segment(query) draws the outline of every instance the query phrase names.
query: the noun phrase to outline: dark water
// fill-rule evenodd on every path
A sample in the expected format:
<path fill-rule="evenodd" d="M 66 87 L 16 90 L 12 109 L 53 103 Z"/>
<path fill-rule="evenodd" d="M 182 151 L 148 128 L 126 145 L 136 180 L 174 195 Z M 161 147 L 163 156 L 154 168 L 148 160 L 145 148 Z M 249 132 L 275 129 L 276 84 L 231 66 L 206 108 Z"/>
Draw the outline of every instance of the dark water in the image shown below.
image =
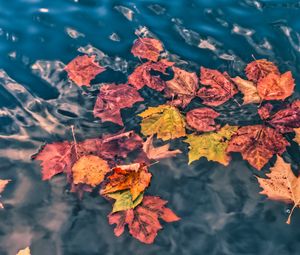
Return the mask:
<path fill-rule="evenodd" d="M 92 110 L 98 86 L 84 91 L 67 81 L 62 69 L 64 65 L 81 52 L 96 53 L 100 62 L 109 68 L 95 82 L 125 81 L 128 73 L 138 62 L 129 52 L 136 33 L 148 33 L 157 37 L 163 42 L 170 58 L 197 72 L 200 65 L 227 71 L 232 75 L 241 74 L 245 64 L 255 58 L 266 58 L 277 63 L 282 72 L 290 69 L 299 84 L 300 20 L 300 1 L 204 0 L 143 1 L 83 0 L 0 0 L 0 156 L 1 163 L 0 179 L 13 179 L 1 198 L 6 208 L 0 211 L 0 255 L 13 255 L 20 249 L 30 245 L 33 255 L 89 255 L 98 254 L 163 255 L 172 254 L 183 255 L 202 254 L 219 255 L 236 254 L 291 255 L 300 253 L 300 209 L 295 209 L 291 225 L 286 225 L 288 205 L 270 201 L 258 194 L 260 189 L 253 174 L 258 174 L 236 155 L 228 168 L 202 159 L 188 167 L 185 155 L 174 159 L 168 159 L 151 167 L 153 178 L 149 193 L 169 200 L 169 207 L 182 217 L 181 222 L 166 224 L 153 245 L 141 244 L 127 233 L 118 238 L 113 235 L 113 227 L 108 224 L 106 216 L 112 207 L 99 196 L 87 194 L 82 201 L 67 191 L 65 178 L 59 175 L 49 182 L 42 182 L 38 163 L 30 161 L 30 156 L 36 152 L 43 143 L 71 139 L 70 125 L 75 125 L 77 139 L 95 137 L 104 132 L 119 130 L 115 126 L 101 123 L 92 117 Z M 218 109 L 222 114 L 222 123 L 240 124 L 255 120 L 254 107 L 240 108 L 232 104 L 226 104 Z M 296 147 L 285 154 L 285 159 L 293 163 L 294 171 L 298 168 L 300 151 Z M 138 126 L 137 119 L 130 116 L 141 109 L 135 109 L 124 113 L 128 127 Z M 152 95 L 148 95 L 152 104 L 161 103 Z"/>

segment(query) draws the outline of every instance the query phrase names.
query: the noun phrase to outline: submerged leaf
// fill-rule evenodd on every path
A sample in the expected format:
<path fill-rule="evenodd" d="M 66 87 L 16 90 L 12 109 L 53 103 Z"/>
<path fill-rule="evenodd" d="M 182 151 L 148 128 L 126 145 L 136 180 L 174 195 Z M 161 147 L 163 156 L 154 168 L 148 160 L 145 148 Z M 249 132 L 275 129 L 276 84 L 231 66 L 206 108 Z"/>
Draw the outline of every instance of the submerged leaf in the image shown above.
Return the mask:
<path fill-rule="evenodd" d="M 208 161 L 209 160 L 218 162 L 226 166 L 229 164 L 231 158 L 227 154 L 226 152 L 230 138 L 236 133 L 238 127 L 226 125 L 217 132 L 213 132 L 207 133 L 201 135 L 193 134 L 187 135 L 188 138 L 184 141 L 189 144 L 189 164 L 198 159 L 202 157 L 206 157 Z"/>
<path fill-rule="evenodd" d="M 162 105 L 155 107 L 150 107 L 143 112 L 138 115 L 143 118 L 141 124 L 141 132 L 146 136 L 156 134 L 158 138 L 160 138 L 165 141 L 171 139 L 182 137 L 186 135 L 185 130 L 185 121 L 183 117 L 180 113 L 177 108 L 169 105 Z"/>
<path fill-rule="evenodd" d="M 264 59 L 259 59 L 261 60 L 257 60 L 253 61 L 246 66 L 245 70 L 248 80 L 252 81 L 255 83 L 259 82 L 259 81 L 265 77 L 270 73 L 273 73 L 279 75 L 280 73 L 276 65 L 273 63 Z"/>
<path fill-rule="evenodd" d="M 66 65 L 65 69 L 68 73 L 68 77 L 79 86 L 90 86 L 90 81 L 95 78 L 96 75 L 106 70 L 105 68 L 100 66 L 96 61 L 95 63 L 95 57 L 94 55 L 90 57 L 87 55 L 82 55 L 84 56 L 79 56 L 74 59 L 69 63 Z"/>
<path fill-rule="evenodd" d="M 161 51 L 163 51 L 163 47 L 161 42 L 159 40 L 151 38 L 140 38 L 135 41 L 133 46 L 131 50 L 132 54 L 137 57 L 143 58 L 156 62 L 158 59 Z"/>
<path fill-rule="evenodd" d="M 269 161 L 274 154 L 281 155 L 286 149 L 289 143 L 282 135 L 275 130 L 271 128 L 267 127 L 263 125 L 256 125 L 252 126 L 245 126 L 240 128 L 235 135 L 231 139 L 227 151 L 230 152 L 241 152 L 243 159 L 248 161 L 250 165 L 254 166 L 257 170 L 261 170 L 264 165 Z"/>
<path fill-rule="evenodd" d="M 114 199 L 115 201 L 113 207 L 112 213 L 116 212 L 121 211 L 132 209 L 134 208 L 142 202 L 143 198 L 143 193 L 139 193 L 141 194 L 134 200 L 133 201 L 132 196 L 129 189 L 124 191 L 120 191 L 108 194 L 106 195 L 110 198 Z"/>

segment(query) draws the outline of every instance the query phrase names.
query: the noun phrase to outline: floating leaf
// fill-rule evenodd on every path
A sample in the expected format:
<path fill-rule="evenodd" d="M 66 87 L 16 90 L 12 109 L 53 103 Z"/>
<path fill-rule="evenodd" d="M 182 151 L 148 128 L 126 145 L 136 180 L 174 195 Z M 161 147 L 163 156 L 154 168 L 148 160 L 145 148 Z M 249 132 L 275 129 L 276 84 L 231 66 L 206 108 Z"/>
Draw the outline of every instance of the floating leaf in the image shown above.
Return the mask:
<path fill-rule="evenodd" d="M 15 255 L 31 255 L 30 250 L 30 248 L 28 247 L 26 248 L 21 250 Z"/>
<path fill-rule="evenodd" d="M 206 157 L 208 161 L 209 160 L 218 162 L 226 166 L 229 164 L 231 158 L 227 154 L 226 152 L 230 138 L 234 135 L 238 128 L 239 127 L 226 125 L 217 132 L 213 132 L 207 133 L 201 135 L 193 134 L 187 135 L 188 138 L 184 141 L 189 144 L 189 164 L 198 159 L 202 157 Z"/>
<path fill-rule="evenodd" d="M 269 199 L 274 200 L 281 201 L 287 203 L 293 203 L 294 205 L 287 220 L 287 224 L 290 224 L 291 216 L 295 208 L 300 206 L 300 178 L 295 176 L 291 168 L 290 164 L 284 162 L 282 158 L 278 156 L 274 167 L 270 168 L 270 173 L 266 174 L 268 178 L 261 178 L 257 177 L 258 181 L 262 189 L 264 190 L 259 193 L 266 195 Z"/>
<path fill-rule="evenodd" d="M 300 128 L 298 128 L 294 129 L 294 130 L 296 134 L 295 139 L 294 137 L 294 141 L 300 145 Z"/>
<path fill-rule="evenodd" d="M 198 131 L 203 132 L 213 131 L 220 128 L 219 127 L 221 126 L 215 123 L 215 118 L 217 118 L 220 114 L 212 109 L 204 107 L 205 108 L 200 108 L 194 109 L 188 112 L 187 111 L 186 118 L 187 124 L 194 129 Z"/>
<path fill-rule="evenodd" d="M 146 136 L 154 134 L 157 134 L 157 137 L 165 141 L 171 139 L 182 137 L 186 135 L 185 130 L 185 121 L 183 117 L 180 113 L 177 108 L 169 105 L 161 105 L 156 107 L 150 107 L 143 112 L 138 115 L 143 118 L 141 125 L 141 132 Z"/>
<path fill-rule="evenodd" d="M 170 146 L 169 144 L 164 145 L 162 146 L 154 147 L 153 144 L 153 135 L 152 135 L 147 138 L 147 139 L 143 144 L 143 150 L 146 154 L 149 159 L 157 160 L 161 159 L 175 156 L 180 153 L 183 153 L 179 150 L 169 150 Z"/>
<path fill-rule="evenodd" d="M 166 82 L 166 96 L 168 97 L 172 97 L 172 105 L 180 106 L 184 108 L 185 107 L 189 104 L 192 99 L 196 96 L 196 92 L 198 88 L 198 78 L 195 72 L 188 72 L 182 69 L 173 66 L 172 68 L 174 73 L 174 75 L 173 79 Z"/>
<path fill-rule="evenodd" d="M 99 118 L 103 121 L 110 121 L 119 125 L 122 126 L 124 125 L 122 120 L 121 113 L 121 109 L 132 107 L 136 102 L 140 102 L 145 100 L 139 95 L 136 89 L 126 84 L 118 84 L 120 85 L 112 84 L 106 84 L 101 86 L 99 95 L 98 96 L 94 108 L 94 116 Z"/>
<path fill-rule="evenodd" d="M 91 186 L 94 187 L 98 185 L 103 181 L 105 176 L 110 170 L 109 166 L 108 166 L 107 162 L 99 157 L 92 155 L 86 155 L 88 156 L 83 156 L 76 161 L 72 168 L 73 176 L 73 183 L 76 184 L 86 184 Z"/>
<path fill-rule="evenodd" d="M 246 66 L 245 70 L 248 80 L 252 81 L 255 83 L 257 83 L 258 82 L 269 74 L 271 73 L 279 75 L 280 73 L 277 67 L 274 63 L 270 62 L 265 59 L 259 59 L 261 60 L 257 60 L 253 61 Z"/>
<path fill-rule="evenodd" d="M 139 193 L 141 194 L 134 200 L 133 201 L 132 196 L 129 190 L 125 190 L 125 191 L 116 192 L 108 194 L 107 196 L 115 200 L 113 207 L 112 213 L 116 212 L 121 211 L 132 209 L 134 208 L 142 202 L 143 198 L 143 193 Z"/>
<path fill-rule="evenodd" d="M 163 51 L 163 47 L 161 42 L 159 40 L 151 38 L 140 38 L 135 41 L 133 46 L 131 50 L 132 54 L 137 57 L 143 58 L 156 62 L 158 59 L 161 51 Z"/>
<path fill-rule="evenodd" d="M 151 74 L 151 71 L 156 71 L 165 74 L 168 67 L 172 66 L 174 63 L 163 59 L 158 62 L 154 63 L 149 61 L 149 62 L 144 63 L 136 68 L 133 72 L 133 73 L 129 75 L 128 79 L 128 83 L 135 87 L 135 88 L 139 90 L 145 86 L 147 86 L 155 90 L 160 91 L 164 90 L 167 83 L 158 76 L 154 75 Z"/>
<path fill-rule="evenodd" d="M 293 93 L 295 85 L 294 80 L 290 71 L 287 72 L 281 75 L 273 73 L 268 74 L 267 76 L 261 79 L 260 80 L 257 85 L 257 88 L 259 96 L 264 100 L 283 100 L 288 97 Z"/>
<path fill-rule="evenodd" d="M 243 93 L 244 97 L 243 98 L 243 104 L 260 103 L 261 101 L 261 99 L 259 95 L 258 94 L 257 88 L 255 84 L 253 82 L 246 80 L 243 79 L 238 76 L 234 78 L 232 78 L 232 79 L 237 86 L 239 90 Z"/>
<path fill-rule="evenodd" d="M 240 128 L 235 135 L 231 139 L 227 151 L 230 152 L 241 152 L 243 159 L 248 161 L 250 165 L 254 166 L 257 170 L 261 170 L 264 165 L 269 161 L 274 154 L 281 155 L 286 149 L 289 144 L 286 140 L 280 133 L 273 129 L 269 127 L 262 125 L 255 125 L 251 126 L 245 126 Z"/>
<path fill-rule="evenodd" d="M 200 83 L 205 87 L 200 88 L 197 94 L 203 101 L 203 105 L 204 104 L 211 106 L 218 106 L 224 103 L 234 96 L 238 92 L 229 75 L 225 72 L 223 74 L 216 70 L 201 67 L 200 72 L 201 70 L 201 78 Z"/>
<path fill-rule="evenodd" d="M 96 77 L 96 75 L 106 70 L 102 67 L 96 62 L 95 61 L 95 57 L 94 55 L 90 57 L 88 55 L 84 55 L 82 56 L 78 56 L 69 63 L 66 65 L 65 69 L 68 73 L 68 77 L 79 86 L 90 86 L 90 81 Z"/>
<path fill-rule="evenodd" d="M 4 180 L 0 179 L 0 196 L 1 194 L 4 190 L 7 185 L 11 180 Z M 4 208 L 2 203 L 0 201 L 0 208 L 4 209 L 2 208 Z"/>
<path fill-rule="evenodd" d="M 99 194 L 104 195 L 116 192 L 116 191 L 129 190 L 132 196 L 133 201 L 149 186 L 152 174 L 148 172 L 148 168 L 144 165 L 139 163 L 133 163 L 135 164 L 125 165 L 116 167 L 112 170 L 113 174 L 107 177 L 107 181 L 102 189 Z"/>
<path fill-rule="evenodd" d="M 159 217 L 160 218 L 167 222 L 172 222 L 180 220 L 180 218 L 174 214 L 174 212 L 165 206 L 167 202 L 158 197 L 152 196 L 144 196 L 142 204 L 141 204 L 134 209 L 119 212 L 111 214 L 109 214 L 109 224 L 117 224 L 114 230 L 115 236 L 120 236 L 124 232 L 125 226 L 128 224 L 130 234 L 141 242 L 149 244 L 153 243 L 157 235 L 157 233 L 162 227 L 159 221 Z"/>

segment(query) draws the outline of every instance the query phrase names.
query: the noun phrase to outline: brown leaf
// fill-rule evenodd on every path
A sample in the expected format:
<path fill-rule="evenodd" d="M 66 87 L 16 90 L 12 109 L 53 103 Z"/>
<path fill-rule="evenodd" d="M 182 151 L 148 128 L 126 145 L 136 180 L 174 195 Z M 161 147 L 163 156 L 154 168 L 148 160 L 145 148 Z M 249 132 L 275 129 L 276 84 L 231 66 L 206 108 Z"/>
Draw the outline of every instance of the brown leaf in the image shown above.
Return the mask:
<path fill-rule="evenodd" d="M 88 55 L 84 55 L 82 56 L 78 56 L 69 63 L 66 65 L 65 69 L 67 72 L 70 79 L 79 86 L 90 86 L 90 81 L 95 78 L 96 75 L 106 70 L 105 68 L 100 66 L 96 61 L 95 63 L 95 57 L 94 55 L 90 57 Z"/>
<path fill-rule="evenodd" d="M 187 111 L 186 118 L 187 124 L 191 127 L 198 131 L 203 132 L 213 131 L 219 129 L 220 125 L 216 124 L 215 122 L 215 118 L 217 118 L 220 114 L 212 109 L 204 107 L 205 108 L 200 108 L 194 109 L 188 112 Z"/>
<path fill-rule="evenodd" d="M 158 59 L 161 51 L 163 51 L 163 47 L 161 42 L 159 40 L 151 38 L 140 38 L 135 41 L 133 46 L 131 50 L 132 54 L 137 57 L 143 58 L 156 62 Z"/>
<path fill-rule="evenodd" d="M 248 160 L 249 164 L 256 168 L 257 170 L 261 170 L 264 165 L 269 161 L 274 154 L 281 155 L 286 149 L 289 143 L 282 135 L 275 130 L 271 128 L 267 127 L 263 125 L 256 125 L 252 126 L 245 126 L 240 128 L 237 132 L 231 139 L 228 146 L 227 151 L 230 152 L 241 152 L 243 159 Z"/>

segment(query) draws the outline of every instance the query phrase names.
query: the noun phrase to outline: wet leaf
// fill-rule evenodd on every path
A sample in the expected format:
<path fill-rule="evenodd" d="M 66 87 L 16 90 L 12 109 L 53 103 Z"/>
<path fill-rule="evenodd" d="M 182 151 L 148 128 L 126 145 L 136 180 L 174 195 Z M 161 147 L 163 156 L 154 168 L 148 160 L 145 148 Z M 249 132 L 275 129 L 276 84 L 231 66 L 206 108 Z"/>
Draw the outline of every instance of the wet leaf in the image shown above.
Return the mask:
<path fill-rule="evenodd" d="M 143 198 L 143 193 L 139 193 L 141 194 L 134 200 L 133 201 L 132 196 L 129 189 L 124 191 L 121 191 L 108 194 L 107 196 L 115 200 L 113 207 L 112 213 L 116 212 L 121 211 L 132 209 L 134 208 L 142 202 Z"/>
<path fill-rule="evenodd" d="M 201 67 L 201 76 L 200 83 L 205 87 L 201 87 L 197 93 L 198 96 L 203 100 L 203 104 L 211 106 L 218 106 L 224 103 L 234 96 L 238 92 L 236 88 L 231 79 L 227 73 L 223 73 L 223 74 L 216 70 Z"/>
<path fill-rule="evenodd" d="M 141 124 L 141 132 L 146 136 L 157 134 L 157 137 L 165 141 L 171 139 L 182 137 L 186 135 L 185 130 L 185 121 L 183 117 L 180 113 L 177 108 L 167 105 L 162 105 L 155 107 L 150 107 L 143 112 L 138 115 L 143 118 Z"/>
<path fill-rule="evenodd" d="M 21 250 L 15 255 L 31 255 L 30 250 L 30 248 L 28 247 L 26 248 Z"/>
<path fill-rule="evenodd" d="M 95 117 L 99 117 L 103 122 L 110 121 L 119 125 L 122 126 L 124 125 L 121 115 L 121 109 L 132 107 L 136 102 L 140 102 L 145 100 L 139 95 L 136 89 L 126 84 L 118 84 L 120 85 L 112 84 L 106 84 L 101 86 L 99 94 L 96 101 L 93 112 Z"/>
<path fill-rule="evenodd" d="M 297 145 L 300 145 L 300 128 L 298 128 L 294 129 L 294 130 L 296 134 L 295 138 L 294 139 L 295 142 L 299 144 Z"/>
<path fill-rule="evenodd" d="M 135 164 L 125 165 L 116 167 L 111 171 L 113 171 L 112 175 L 108 176 L 104 185 L 100 192 L 101 195 L 105 195 L 116 192 L 116 191 L 129 190 L 132 196 L 133 201 L 149 186 L 152 174 L 148 172 L 148 168 L 144 165 L 139 163 L 133 163 Z"/>
<path fill-rule="evenodd" d="M 157 235 L 157 233 L 162 227 L 159 221 L 159 217 L 160 218 L 167 222 L 172 222 L 180 220 L 180 218 L 174 214 L 174 212 L 165 206 L 167 202 L 158 197 L 152 196 L 144 196 L 142 204 L 141 204 L 134 209 L 129 210 L 115 213 L 109 215 L 109 224 L 116 224 L 114 231 L 116 236 L 120 236 L 124 232 L 125 226 L 128 224 L 129 231 L 132 236 L 142 242 L 149 244 L 153 243 Z"/>
<path fill-rule="evenodd" d="M 163 59 L 158 62 L 152 63 L 154 62 L 147 62 L 140 65 L 134 70 L 132 74 L 129 75 L 128 79 L 128 83 L 135 87 L 135 88 L 139 90 L 145 86 L 147 86 L 155 90 L 160 91 L 164 90 L 166 85 L 166 82 L 159 77 L 161 76 L 153 75 L 152 76 L 151 71 L 156 71 L 165 74 L 168 67 L 172 66 L 174 63 Z"/>
<path fill-rule="evenodd" d="M 245 126 L 240 128 L 235 135 L 231 139 L 227 151 L 230 152 L 240 152 L 244 160 L 248 160 L 249 164 L 258 170 L 261 170 L 266 163 L 270 160 L 272 156 L 276 154 L 281 155 L 286 149 L 289 143 L 280 133 L 273 129 L 269 127 L 262 125 L 255 125 L 251 126 Z"/>
<path fill-rule="evenodd" d="M 258 82 L 269 74 L 271 73 L 279 75 L 280 73 L 276 65 L 273 63 L 264 59 L 259 59 L 261 60 L 256 60 L 251 62 L 246 66 L 245 70 L 248 80 L 252 81 L 255 83 L 257 83 Z"/>
<path fill-rule="evenodd" d="M 104 160 L 99 157 L 92 155 L 85 155 L 87 156 L 83 156 L 76 161 L 72 168 L 73 178 L 73 183 L 76 184 L 86 184 L 91 186 L 94 187 L 98 185 L 103 181 L 105 176 L 110 170 L 108 163 Z"/>
<path fill-rule="evenodd" d="M 284 162 L 284 161 L 279 155 L 274 167 L 270 168 L 270 173 L 266 174 L 268 178 L 261 178 L 257 177 L 259 183 L 262 189 L 264 190 L 259 193 L 266 195 L 269 199 L 273 200 L 280 201 L 287 203 L 293 203 L 294 205 L 288 218 L 287 223 L 290 224 L 291 216 L 295 208 L 300 206 L 300 178 L 295 176 L 291 168 L 290 164 Z"/>
<path fill-rule="evenodd" d="M 261 101 L 261 99 L 259 95 L 258 94 L 257 88 L 255 84 L 253 82 L 246 80 L 243 79 L 238 76 L 234 78 L 232 78 L 232 79 L 238 88 L 243 94 L 244 95 L 243 100 L 243 104 L 260 103 Z"/>
<path fill-rule="evenodd" d="M 158 59 L 161 51 L 163 51 L 163 46 L 161 42 L 159 40 L 151 38 L 140 38 L 135 41 L 131 50 L 132 54 L 137 57 L 143 58 L 156 62 Z"/>
<path fill-rule="evenodd" d="M 174 105 L 183 107 L 183 108 L 187 106 L 190 102 L 196 95 L 196 92 L 198 88 L 198 78 L 195 72 L 188 72 L 182 69 L 173 66 L 172 68 L 174 73 L 174 75 L 173 79 L 166 82 L 166 96 L 168 97 L 172 97 L 172 101 L 171 104 Z"/>
<path fill-rule="evenodd" d="M 11 180 L 6 180 L 0 179 L 0 197 L 1 195 L 1 194 L 4 190 L 7 185 Z M 3 210 L 4 207 L 2 203 L 0 201 L 0 208 L 2 208 Z"/>
<path fill-rule="evenodd" d="M 294 128 L 299 128 L 300 126 L 300 100 L 296 100 L 285 108 L 280 110 L 272 115 L 272 110 L 273 106 L 269 103 L 260 108 L 258 111 L 262 119 L 264 120 L 270 125 L 274 128 L 281 133 L 286 133 L 295 131 L 294 130 Z"/>
<path fill-rule="evenodd" d="M 153 147 L 153 135 L 152 135 L 147 138 L 147 139 L 143 144 L 143 150 L 146 154 L 149 159 L 157 160 L 165 158 L 173 157 L 180 153 L 183 153 L 179 150 L 169 150 L 170 146 L 170 144 L 166 144 L 162 146 Z"/>
<path fill-rule="evenodd" d="M 194 129 L 198 131 L 203 132 L 213 131 L 220 128 L 219 127 L 221 126 L 215 123 L 215 118 L 217 118 L 220 114 L 212 109 L 204 107 L 205 108 L 200 108 L 194 109 L 188 112 L 187 111 L 186 118 L 187 124 Z"/>
<path fill-rule="evenodd" d="M 257 88 L 259 96 L 264 100 L 283 100 L 288 97 L 293 93 L 295 85 L 294 80 L 290 71 L 287 72 L 281 75 L 273 73 L 268 74 L 267 76 L 261 79 L 260 80 L 257 85 Z"/>
<path fill-rule="evenodd" d="M 100 66 L 96 61 L 95 63 L 95 57 L 94 55 L 90 57 L 88 55 L 84 55 L 82 56 L 78 56 L 69 63 L 66 65 L 65 69 L 67 72 L 70 79 L 79 86 L 90 86 L 90 81 L 94 79 L 96 75 L 106 70 L 105 68 Z"/>
<path fill-rule="evenodd" d="M 202 157 L 206 157 L 210 161 L 215 161 L 227 166 L 231 159 L 229 155 L 228 157 L 226 150 L 230 139 L 236 132 L 239 127 L 226 125 L 217 132 L 211 132 L 200 135 L 194 134 L 187 135 L 188 138 L 183 141 L 189 144 L 189 164 L 196 160 L 200 159 Z"/>

